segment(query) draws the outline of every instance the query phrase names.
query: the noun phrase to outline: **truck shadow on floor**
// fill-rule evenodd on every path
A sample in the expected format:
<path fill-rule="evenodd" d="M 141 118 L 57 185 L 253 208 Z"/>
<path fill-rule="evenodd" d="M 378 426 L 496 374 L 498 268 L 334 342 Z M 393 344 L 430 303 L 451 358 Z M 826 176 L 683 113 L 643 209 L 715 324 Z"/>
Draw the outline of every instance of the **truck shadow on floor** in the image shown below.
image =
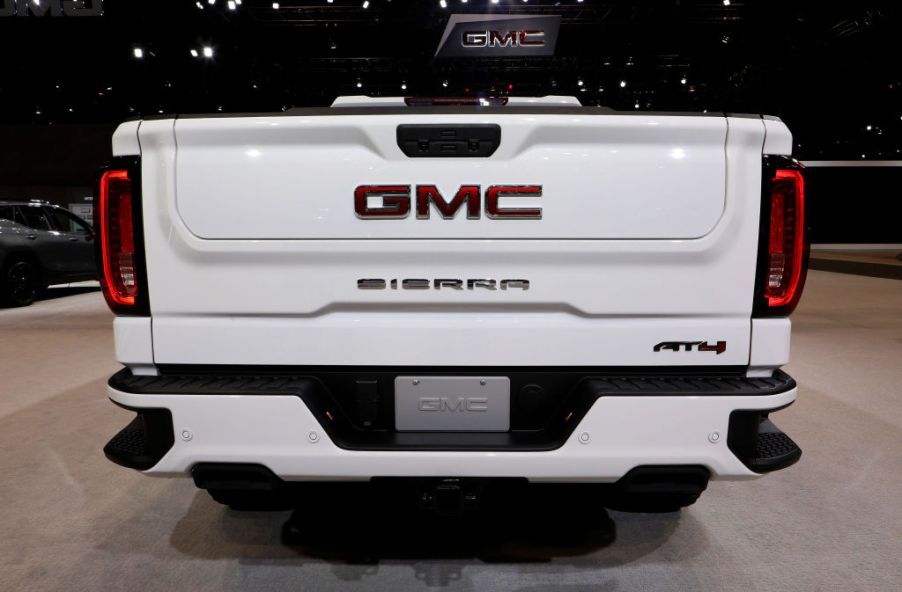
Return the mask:
<path fill-rule="evenodd" d="M 438 564 L 457 572 L 470 563 L 556 564 L 583 565 L 594 568 L 629 563 L 651 552 L 669 540 L 681 521 L 681 513 L 651 514 L 610 513 L 599 504 L 599 489 L 591 484 L 571 485 L 529 484 L 495 497 L 485 496 L 476 510 L 460 516 L 443 516 L 422 510 L 404 487 L 369 487 L 365 484 L 343 484 L 299 494 L 297 508 L 289 512 L 240 512 L 217 505 L 200 491 L 192 509 L 205 515 L 184 519 L 197 525 L 198 518 L 213 528 L 206 530 L 207 545 L 195 545 L 194 532 L 177 527 L 171 540 L 176 548 L 193 555 L 201 548 L 205 557 L 238 556 L 244 565 L 268 566 L 328 562 L 339 579 L 358 580 L 375 574 L 381 562 L 409 564 L 419 573 L 421 567 L 430 572 Z M 432 585 L 446 585 L 454 580 L 454 574 L 442 569 L 443 575 Z M 619 541 L 618 529 L 613 516 L 626 527 Z M 220 539 L 210 545 L 210 537 Z"/>
<path fill-rule="evenodd" d="M 528 485 L 485 494 L 479 499 L 478 506 L 459 515 L 444 515 L 418 507 L 418 497 L 402 486 L 367 487 L 363 497 L 349 488 L 346 495 L 334 488 L 315 505 L 294 511 L 282 527 L 282 542 L 306 556 L 331 561 L 371 563 L 383 560 L 444 558 L 449 559 L 477 558 L 485 562 L 547 561 L 556 557 L 584 555 L 609 545 L 616 539 L 616 528 L 607 511 L 597 503 L 592 486 Z"/>

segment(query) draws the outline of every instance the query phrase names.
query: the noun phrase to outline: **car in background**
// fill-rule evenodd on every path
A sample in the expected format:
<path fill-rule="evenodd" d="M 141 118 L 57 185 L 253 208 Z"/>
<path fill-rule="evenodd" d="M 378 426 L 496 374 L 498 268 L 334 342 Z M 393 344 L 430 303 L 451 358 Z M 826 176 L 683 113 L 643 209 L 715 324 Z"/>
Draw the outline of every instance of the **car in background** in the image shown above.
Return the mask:
<path fill-rule="evenodd" d="M 25 306 L 31 304 L 45 287 L 49 285 L 97 279 L 94 259 L 94 231 L 88 223 L 64 208 L 41 201 L 0 201 L 0 300 L 3 304 L 13 306 Z"/>

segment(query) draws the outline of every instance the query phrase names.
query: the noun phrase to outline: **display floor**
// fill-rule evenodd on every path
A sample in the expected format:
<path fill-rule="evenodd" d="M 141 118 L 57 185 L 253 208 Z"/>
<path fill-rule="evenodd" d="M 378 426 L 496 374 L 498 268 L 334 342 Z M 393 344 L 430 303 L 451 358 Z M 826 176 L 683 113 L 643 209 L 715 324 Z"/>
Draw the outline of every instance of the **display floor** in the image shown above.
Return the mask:
<path fill-rule="evenodd" d="M 763 590 L 892 590 L 902 577 L 902 281 L 813 271 L 794 323 L 792 362 L 787 369 L 800 383 L 800 400 L 774 418 L 805 450 L 800 464 L 755 482 L 713 482 L 697 504 L 679 514 L 639 515 L 608 512 L 562 489 L 531 504 L 512 504 L 505 514 L 477 523 L 454 521 L 424 525 L 409 514 L 388 515 L 379 508 L 336 498 L 295 512 L 235 513 L 215 503 L 188 480 L 151 479 L 109 463 L 101 453 L 102 445 L 132 417 L 107 401 L 103 385 L 118 366 L 113 360 L 111 317 L 98 291 L 59 289 L 48 299 L 24 309 L 0 310 L 0 590 L 167 590 L 378 590 L 517 591 Z"/>

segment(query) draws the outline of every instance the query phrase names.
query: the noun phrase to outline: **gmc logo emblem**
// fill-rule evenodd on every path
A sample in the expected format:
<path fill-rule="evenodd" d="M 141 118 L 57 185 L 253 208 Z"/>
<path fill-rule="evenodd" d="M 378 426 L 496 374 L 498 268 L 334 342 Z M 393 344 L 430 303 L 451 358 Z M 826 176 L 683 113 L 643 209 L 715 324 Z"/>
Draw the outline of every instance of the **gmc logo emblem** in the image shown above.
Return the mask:
<path fill-rule="evenodd" d="M 488 399 L 484 397 L 459 397 L 455 398 L 447 397 L 421 397 L 418 401 L 417 407 L 419 411 L 426 412 L 484 412 L 488 411 Z"/>
<path fill-rule="evenodd" d="M 466 210 L 467 219 L 479 219 L 481 210 L 481 193 L 479 185 L 462 185 L 450 200 L 446 200 L 435 185 L 416 185 L 413 193 L 410 185 L 363 185 L 355 189 L 355 212 L 360 219 L 403 219 L 410 215 L 412 196 L 415 197 L 416 219 L 429 219 L 433 207 L 443 219 L 452 220 L 462 208 Z M 533 208 L 501 207 L 499 200 L 503 197 L 540 197 L 542 193 L 542 185 L 492 185 L 485 192 L 485 213 L 489 219 L 542 219 L 542 208 Z M 381 199 L 381 205 L 371 206 L 371 198 Z"/>
<path fill-rule="evenodd" d="M 492 47 L 540 47 L 545 45 L 545 30 L 509 30 L 504 33 L 493 30 L 479 30 L 477 31 L 463 31 L 461 39 L 461 46 L 467 48 Z"/>

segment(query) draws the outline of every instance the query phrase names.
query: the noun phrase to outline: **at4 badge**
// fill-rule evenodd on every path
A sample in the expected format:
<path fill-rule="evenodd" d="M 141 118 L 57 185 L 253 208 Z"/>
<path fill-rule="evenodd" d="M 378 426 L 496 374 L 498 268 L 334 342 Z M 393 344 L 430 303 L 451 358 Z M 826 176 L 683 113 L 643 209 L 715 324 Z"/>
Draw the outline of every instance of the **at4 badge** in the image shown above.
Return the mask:
<path fill-rule="evenodd" d="M 718 355 L 722 353 L 726 350 L 726 341 L 718 341 L 713 344 L 708 342 L 696 341 L 671 341 L 667 342 L 662 342 L 654 346 L 654 352 L 667 351 L 671 351 L 675 352 L 682 351 L 689 352 L 693 351 L 706 352 L 714 352 Z"/>

